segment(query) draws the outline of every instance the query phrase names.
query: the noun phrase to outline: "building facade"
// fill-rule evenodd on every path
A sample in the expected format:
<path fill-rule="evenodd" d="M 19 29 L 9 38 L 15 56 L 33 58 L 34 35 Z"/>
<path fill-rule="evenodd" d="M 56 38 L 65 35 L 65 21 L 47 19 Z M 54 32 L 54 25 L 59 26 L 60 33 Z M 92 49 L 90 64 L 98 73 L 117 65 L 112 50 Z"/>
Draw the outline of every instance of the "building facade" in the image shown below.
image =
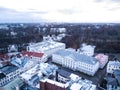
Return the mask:
<path fill-rule="evenodd" d="M 53 54 L 52 58 L 52 62 L 62 65 L 64 67 L 70 68 L 71 69 L 75 71 L 79 71 L 85 73 L 89 75 L 94 76 L 94 75 L 97 71 L 99 67 L 99 63 L 95 58 L 88 56 L 84 55 L 74 52 L 73 52 L 66 50 L 61 50 L 57 51 L 57 52 Z"/>
<path fill-rule="evenodd" d="M 109 61 L 107 65 L 107 73 L 109 73 L 113 74 L 114 70 L 120 70 L 120 62 L 118 61 Z"/>
<path fill-rule="evenodd" d="M 48 79 L 43 79 L 45 80 L 41 80 L 40 83 L 40 89 L 43 90 L 68 90 L 68 85 L 70 84 L 65 83 L 65 84 L 55 81 Z"/>

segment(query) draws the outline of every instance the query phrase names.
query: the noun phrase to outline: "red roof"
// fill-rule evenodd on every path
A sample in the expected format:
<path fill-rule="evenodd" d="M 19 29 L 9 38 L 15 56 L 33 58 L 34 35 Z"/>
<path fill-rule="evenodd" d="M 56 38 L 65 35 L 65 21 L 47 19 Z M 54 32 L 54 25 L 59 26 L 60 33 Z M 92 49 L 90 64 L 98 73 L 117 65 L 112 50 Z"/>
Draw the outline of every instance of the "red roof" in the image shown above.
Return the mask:
<path fill-rule="evenodd" d="M 4 59 L 8 60 L 9 58 L 9 57 L 6 53 L 4 56 Z"/>
<path fill-rule="evenodd" d="M 3 55 L 0 55 L 0 59 L 3 58 Z"/>
<path fill-rule="evenodd" d="M 45 54 L 42 53 L 32 52 L 23 51 L 22 54 L 25 55 L 37 57 L 41 57 Z"/>

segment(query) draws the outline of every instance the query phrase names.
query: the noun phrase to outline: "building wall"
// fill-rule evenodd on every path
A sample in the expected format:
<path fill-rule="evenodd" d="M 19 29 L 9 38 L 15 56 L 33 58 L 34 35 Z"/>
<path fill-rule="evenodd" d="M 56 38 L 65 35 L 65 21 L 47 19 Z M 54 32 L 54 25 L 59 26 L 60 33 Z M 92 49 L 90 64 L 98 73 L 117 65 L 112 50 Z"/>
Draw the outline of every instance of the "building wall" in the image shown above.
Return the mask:
<path fill-rule="evenodd" d="M 98 69 L 99 67 L 99 62 L 97 62 L 97 63 L 93 65 L 79 61 L 76 61 L 71 58 L 67 57 L 63 57 L 59 55 L 53 54 L 52 59 L 53 62 L 60 64 L 65 67 L 69 68 L 75 71 L 76 70 L 77 70 L 81 72 L 86 73 L 86 74 L 94 76 L 94 75 Z"/>
<path fill-rule="evenodd" d="M 17 71 L 12 72 L 7 75 L 6 76 L 6 77 L 0 80 L 0 86 L 2 86 L 13 80 L 15 78 L 19 76 L 22 72 L 22 70 L 20 69 L 15 70 Z"/>
<path fill-rule="evenodd" d="M 89 75 L 94 76 L 94 75 L 98 69 L 99 67 L 99 63 L 98 62 L 94 65 L 86 64 L 88 63 L 78 62 L 78 65 L 77 70 L 85 73 Z"/>
<path fill-rule="evenodd" d="M 112 74 L 114 70 L 120 70 L 120 62 L 116 61 L 110 61 L 107 66 L 107 73 L 111 73 Z"/>
<path fill-rule="evenodd" d="M 104 69 L 104 67 L 108 61 L 108 56 L 103 54 L 99 54 L 94 57 L 99 61 L 100 65 L 101 70 L 103 67 Z"/>
<path fill-rule="evenodd" d="M 58 74 L 58 78 L 57 76 L 59 82 L 64 82 L 64 83 L 68 82 L 69 79 L 62 76 Z"/>
<path fill-rule="evenodd" d="M 40 90 L 68 90 L 68 88 L 61 87 L 54 84 L 48 82 L 44 82 L 40 81 Z"/>
<path fill-rule="evenodd" d="M 120 86 L 117 86 L 107 85 L 107 90 L 120 90 Z"/>

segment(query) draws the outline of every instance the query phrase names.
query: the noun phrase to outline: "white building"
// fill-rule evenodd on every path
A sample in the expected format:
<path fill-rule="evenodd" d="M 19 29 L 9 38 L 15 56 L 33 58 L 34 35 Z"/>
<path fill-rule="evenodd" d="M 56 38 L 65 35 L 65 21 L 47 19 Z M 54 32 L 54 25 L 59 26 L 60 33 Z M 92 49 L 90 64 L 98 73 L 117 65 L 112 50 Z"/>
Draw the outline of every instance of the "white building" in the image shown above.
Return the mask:
<path fill-rule="evenodd" d="M 39 69 L 37 68 L 37 65 L 31 69 L 20 75 L 21 78 L 23 78 L 25 80 L 26 83 L 32 86 L 36 86 L 39 83 L 39 76 L 42 77 L 42 73 L 41 72 L 39 72 Z M 38 76 L 39 73 L 39 76 Z M 41 76 L 40 76 L 41 75 Z"/>
<path fill-rule="evenodd" d="M 120 70 L 120 62 L 118 61 L 109 61 L 107 65 L 107 73 L 109 73 L 113 74 L 113 71 L 116 70 Z"/>
<path fill-rule="evenodd" d="M 32 86 L 35 86 L 36 87 L 39 82 L 40 79 L 43 78 L 43 73 L 44 75 L 48 75 L 48 76 L 52 74 L 53 74 L 53 72 L 58 68 L 54 65 L 51 65 L 47 63 L 42 63 L 38 64 L 35 64 L 37 65 L 27 71 L 23 73 L 19 76 L 21 76 L 21 78 L 23 78 L 26 82 L 27 83 Z"/>
<path fill-rule="evenodd" d="M 73 51 L 71 52 L 76 52 L 76 49 L 72 48 L 68 48 L 65 50 Z"/>
<path fill-rule="evenodd" d="M 38 62 L 34 60 L 34 61 L 27 58 L 23 56 L 19 57 L 16 57 L 16 56 L 12 58 L 10 62 L 11 62 L 11 64 L 17 67 L 22 68 L 20 69 L 24 72 L 30 69 L 35 66 Z"/>
<path fill-rule="evenodd" d="M 78 48 L 78 53 L 83 54 L 89 56 L 93 56 L 94 54 L 94 52 L 95 46 L 88 45 L 84 44 L 82 44 L 82 46 L 79 50 Z"/>
<path fill-rule="evenodd" d="M 1 74 L 0 72 L 0 76 L 4 76 L 0 78 L 0 86 L 3 86 L 14 79 L 15 78 L 19 76 L 22 72 L 22 69 L 15 66 L 5 66 L 7 67 L 2 67 L 4 68 L 0 69 Z"/>
<path fill-rule="evenodd" d="M 71 76 L 71 77 L 70 81 L 63 83 L 53 80 L 49 79 L 46 79 L 40 80 L 40 89 L 45 90 L 96 90 L 96 85 L 93 84 L 92 81 L 90 81 L 86 79 L 82 80 L 84 79 L 82 79 L 78 76 L 74 74 L 69 75 Z"/>
<path fill-rule="evenodd" d="M 31 61 L 26 59 L 23 57 L 19 58 L 17 57 L 13 57 L 11 60 L 11 64 L 13 65 L 9 66 L 5 66 L 1 68 L 0 69 L 0 86 L 3 86 L 11 81 L 15 78 L 22 74 L 23 73 L 30 69 L 36 65 L 36 62 Z"/>
<path fill-rule="evenodd" d="M 89 75 L 94 76 L 94 75 L 98 69 L 99 68 L 99 64 L 98 60 L 95 59 L 95 58 L 88 56 L 84 55 L 74 52 L 73 52 L 66 50 L 60 50 L 56 52 L 55 52 L 52 57 L 52 62 L 54 62 L 60 64 L 65 67 L 70 68 L 70 69 L 80 71 Z"/>
<path fill-rule="evenodd" d="M 74 81 L 75 81 L 81 78 L 80 76 L 79 78 L 79 76 L 64 70 L 65 69 L 58 69 L 56 72 L 56 79 L 57 81 L 65 83 L 71 80 Z"/>
<path fill-rule="evenodd" d="M 17 52 L 18 51 L 18 47 L 14 45 L 9 45 L 8 50 L 9 54 L 11 52 Z"/>
<path fill-rule="evenodd" d="M 27 47 L 27 51 L 40 53 L 44 53 L 45 54 L 49 57 L 55 52 L 61 49 L 65 49 L 65 44 L 63 43 L 51 41 L 43 41 L 45 42 L 36 43 L 31 45 Z"/>
<path fill-rule="evenodd" d="M 40 62 L 46 62 L 47 60 L 47 55 L 46 55 L 42 53 L 35 52 L 31 52 L 23 51 L 22 53 L 25 57 L 29 58 L 29 60 L 35 61 L 39 63 Z"/>
<path fill-rule="evenodd" d="M 101 70 L 107 63 L 108 61 L 108 56 L 103 54 L 98 54 L 94 57 L 99 61 L 100 65 Z"/>

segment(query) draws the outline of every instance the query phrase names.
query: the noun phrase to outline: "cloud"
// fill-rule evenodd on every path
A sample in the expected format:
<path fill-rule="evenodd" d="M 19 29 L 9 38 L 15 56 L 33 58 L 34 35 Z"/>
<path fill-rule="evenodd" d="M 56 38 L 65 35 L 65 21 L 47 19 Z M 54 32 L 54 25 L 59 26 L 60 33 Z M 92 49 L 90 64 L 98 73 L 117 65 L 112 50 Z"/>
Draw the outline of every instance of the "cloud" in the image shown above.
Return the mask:
<path fill-rule="evenodd" d="M 59 13 L 70 15 L 75 14 L 82 12 L 82 11 L 79 10 L 78 12 L 76 9 L 61 9 L 56 11 Z"/>
<path fill-rule="evenodd" d="M 16 13 L 18 12 L 15 10 L 3 7 L 0 7 L 0 11 L 1 15 L 3 13 L 11 12 Z"/>
<path fill-rule="evenodd" d="M 116 6 L 118 7 L 110 7 L 106 9 L 110 11 L 115 11 L 120 10 L 120 6 Z"/>
<path fill-rule="evenodd" d="M 34 14 L 39 13 L 40 14 L 44 12 L 36 12 L 36 10 L 33 14 L 33 12 L 20 12 L 13 9 L 6 8 L 4 7 L 0 7 L 0 22 L 38 22 L 45 21 L 43 19 L 39 17 L 40 18 L 36 18 Z"/>
<path fill-rule="evenodd" d="M 41 14 L 47 14 L 49 12 L 45 11 L 42 11 L 34 9 L 29 9 L 26 11 L 24 11 L 28 13 Z"/>
<path fill-rule="evenodd" d="M 113 13 L 118 10 L 120 10 L 120 0 L 94 0 L 96 4 L 101 4 L 103 9 L 105 9 L 107 11 L 113 11 Z"/>
<path fill-rule="evenodd" d="M 106 0 L 94 0 L 94 2 L 104 2 Z"/>
<path fill-rule="evenodd" d="M 119 21 L 120 23 L 119 15 L 120 17 L 120 4 L 119 2 L 120 0 L 11 0 L 0 0 L 0 21 L 14 21 L 19 22 L 17 21 L 23 22 L 21 21 L 32 22 L 47 21 L 51 21 L 56 22 L 54 21 L 61 22 L 103 22 L 101 21 L 106 22 Z"/>
<path fill-rule="evenodd" d="M 108 0 L 110 1 L 120 3 L 120 0 Z"/>
<path fill-rule="evenodd" d="M 120 3 L 120 0 L 93 0 L 96 2 L 107 2 L 116 3 Z"/>

